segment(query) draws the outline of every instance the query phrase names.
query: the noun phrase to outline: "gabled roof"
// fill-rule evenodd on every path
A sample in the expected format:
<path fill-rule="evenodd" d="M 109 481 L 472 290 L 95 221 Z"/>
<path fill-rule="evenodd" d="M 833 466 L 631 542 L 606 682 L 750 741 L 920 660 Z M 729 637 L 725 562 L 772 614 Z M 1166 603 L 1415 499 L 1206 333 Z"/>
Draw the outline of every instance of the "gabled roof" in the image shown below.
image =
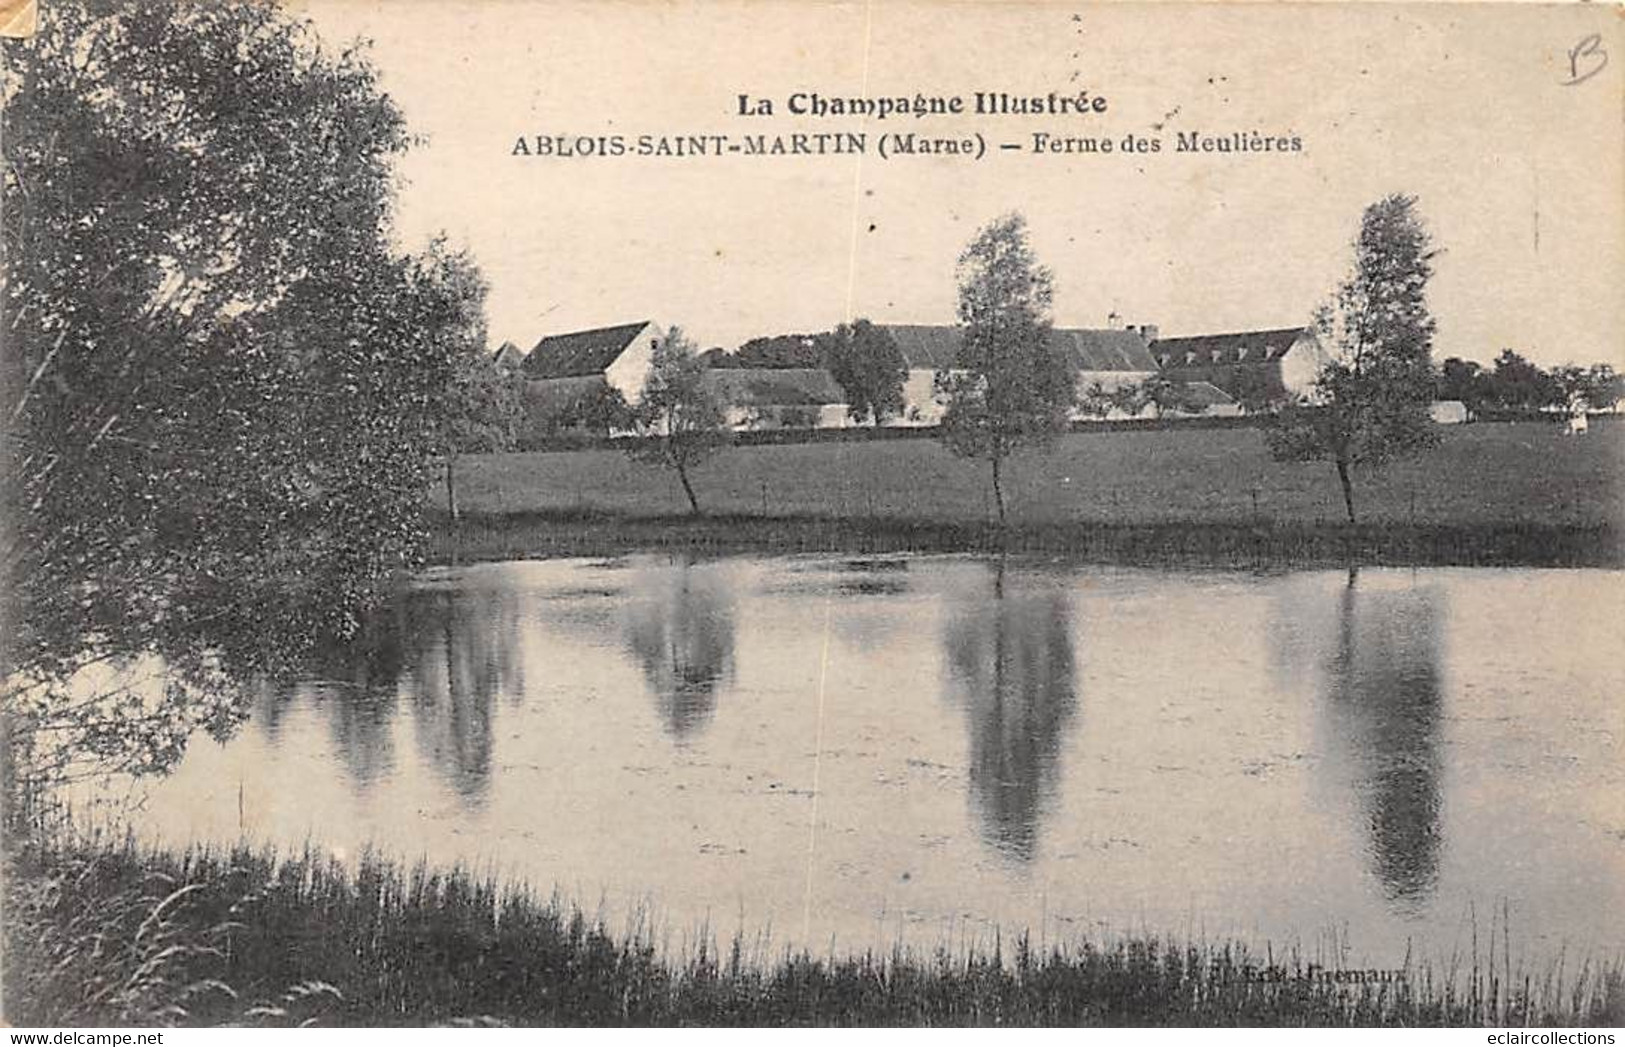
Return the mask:
<path fill-rule="evenodd" d="M 1105 371 L 1152 372 L 1157 369 L 1142 336 L 1133 331 L 1112 329 L 1085 329 L 1055 328 L 1052 336 L 1062 342 L 1062 348 L 1077 371 Z"/>
<path fill-rule="evenodd" d="M 543 337 L 525 358 L 523 367 L 527 376 L 540 379 L 590 376 L 603 373 L 629 346 L 637 334 L 652 322 L 646 321 Z"/>
<path fill-rule="evenodd" d="M 495 352 L 491 358 L 492 363 L 499 368 L 520 366 L 524 358 L 523 352 L 511 341 L 505 341 Z"/>
<path fill-rule="evenodd" d="M 846 397 L 829 372 L 820 368 L 718 368 L 705 371 L 703 380 L 708 387 L 728 405 L 747 407 L 788 406 L 811 406 L 845 403 Z"/>
<path fill-rule="evenodd" d="M 1076 371 L 1094 371 L 1154 372 L 1157 367 L 1141 336 L 1131 330 L 1054 328 L 1052 332 L 1052 341 L 1056 348 L 1065 354 Z M 896 342 L 909 370 L 942 370 L 958 366 L 958 354 L 962 337 L 961 328 L 950 325 L 886 325 L 876 325 L 887 331 Z"/>
<path fill-rule="evenodd" d="M 1210 367 L 1215 365 L 1262 364 L 1279 360 L 1299 339 L 1312 332 L 1307 327 L 1290 328 L 1158 339 L 1150 348 L 1150 355 L 1165 370 L 1187 367 Z"/>

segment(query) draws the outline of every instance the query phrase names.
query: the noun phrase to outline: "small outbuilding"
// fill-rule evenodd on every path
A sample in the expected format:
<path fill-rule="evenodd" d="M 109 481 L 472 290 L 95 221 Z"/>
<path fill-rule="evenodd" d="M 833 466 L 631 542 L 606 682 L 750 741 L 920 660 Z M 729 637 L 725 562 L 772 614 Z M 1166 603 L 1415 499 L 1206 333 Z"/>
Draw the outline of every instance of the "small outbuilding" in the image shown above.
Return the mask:
<path fill-rule="evenodd" d="M 829 372 L 821 368 L 713 368 L 704 373 L 704 383 L 724 406 L 728 427 L 737 431 L 773 429 L 843 428 L 851 424 L 844 394 Z"/>
<path fill-rule="evenodd" d="M 1435 423 L 1442 424 L 1462 424 L 1468 421 L 1468 411 L 1464 402 L 1459 400 L 1437 400 L 1430 403 L 1430 416 Z"/>

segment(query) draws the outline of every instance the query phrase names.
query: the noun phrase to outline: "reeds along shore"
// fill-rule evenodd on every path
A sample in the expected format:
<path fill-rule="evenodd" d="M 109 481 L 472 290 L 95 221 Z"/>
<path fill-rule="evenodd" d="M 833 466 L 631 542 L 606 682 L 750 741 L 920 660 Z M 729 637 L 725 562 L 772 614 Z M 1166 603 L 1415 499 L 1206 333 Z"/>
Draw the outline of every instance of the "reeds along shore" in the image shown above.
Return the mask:
<path fill-rule="evenodd" d="M 763 958 L 739 936 L 720 952 L 707 939 L 678 955 L 656 945 L 651 931 L 616 933 L 572 905 L 467 873 L 405 866 L 370 855 L 349 866 L 310 852 L 281 856 L 265 850 L 150 852 L 126 843 L 48 843 L 35 838 L 13 845 L 6 858 L 4 1018 L 17 1026 L 566 1024 L 573 1025 L 1536 1025 L 1615 1025 L 1625 1018 L 1625 968 L 1620 957 L 1519 971 L 1503 939 L 1444 971 L 1411 964 L 1399 978 L 1354 983 L 1317 975 L 1295 957 L 1257 956 L 1240 945 L 1145 938 L 1037 949 L 1026 939 L 992 947 L 921 954 L 898 947 L 887 953 L 825 958 L 789 953 Z"/>

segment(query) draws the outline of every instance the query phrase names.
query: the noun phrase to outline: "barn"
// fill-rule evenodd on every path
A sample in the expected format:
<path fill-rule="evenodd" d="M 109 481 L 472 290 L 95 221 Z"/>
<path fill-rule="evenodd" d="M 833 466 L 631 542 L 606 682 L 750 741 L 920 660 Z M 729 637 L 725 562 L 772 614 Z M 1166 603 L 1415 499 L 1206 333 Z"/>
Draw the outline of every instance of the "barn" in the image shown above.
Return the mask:
<path fill-rule="evenodd" d="M 1076 373 L 1079 393 L 1097 385 L 1105 391 L 1145 381 L 1158 371 L 1147 344 L 1156 338 L 1155 326 L 1108 329 L 1053 328 L 1052 345 L 1068 359 Z M 878 326 L 890 334 L 903 354 L 907 370 L 904 389 L 905 413 L 896 424 L 931 425 L 939 422 L 945 406 L 935 398 L 934 383 L 936 372 L 957 370 L 962 331 L 958 325 L 919 325 L 887 324 Z"/>
<path fill-rule="evenodd" d="M 839 428 L 851 425 L 843 392 L 827 370 L 820 368 L 713 368 L 704 373 L 704 384 L 724 406 L 727 425 L 735 431 L 790 428 Z"/>
<path fill-rule="evenodd" d="M 618 390 L 630 405 L 639 403 L 655 349 L 666 334 L 656 322 L 646 320 L 636 322 L 542 337 L 524 359 L 521 369 L 534 391 L 541 395 L 581 391 L 603 383 Z"/>
<path fill-rule="evenodd" d="M 1248 408 L 1255 409 L 1308 395 L 1320 373 L 1330 359 L 1313 328 L 1299 327 L 1155 339 L 1149 350 L 1163 376 L 1181 385 L 1206 381 Z"/>

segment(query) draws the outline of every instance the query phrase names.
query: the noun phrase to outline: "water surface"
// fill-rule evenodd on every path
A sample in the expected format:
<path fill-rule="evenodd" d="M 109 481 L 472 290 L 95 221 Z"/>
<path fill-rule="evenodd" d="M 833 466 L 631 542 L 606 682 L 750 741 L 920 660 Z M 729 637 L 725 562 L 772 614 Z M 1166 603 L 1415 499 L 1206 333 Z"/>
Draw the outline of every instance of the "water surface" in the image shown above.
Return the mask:
<path fill-rule="evenodd" d="M 1517 951 L 1535 959 L 1625 943 L 1625 662 L 1619 657 L 1625 574 L 1599 571 L 1374 570 L 1257 575 L 1120 569 L 954 558 L 735 558 L 702 562 L 639 557 L 493 564 L 430 573 L 331 664 L 297 685 L 264 688 L 249 722 L 225 744 L 199 738 L 174 776 L 153 786 L 137 821 L 143 832 L 170 842 L 255 840 L 466 863 L 561 891 L 616 920 L 641 907 L 680 937 L 701 926 L 838 950 L 989 939 L 993 928 L 1029 927 L 1041 938 L 1154 932 L 1301 945 L 1323 957 L 1333 939 L 1351 948 L 1343 962 L 1394 967 L 1407 950 L 1444 959 L 1509 910 Z"/>

